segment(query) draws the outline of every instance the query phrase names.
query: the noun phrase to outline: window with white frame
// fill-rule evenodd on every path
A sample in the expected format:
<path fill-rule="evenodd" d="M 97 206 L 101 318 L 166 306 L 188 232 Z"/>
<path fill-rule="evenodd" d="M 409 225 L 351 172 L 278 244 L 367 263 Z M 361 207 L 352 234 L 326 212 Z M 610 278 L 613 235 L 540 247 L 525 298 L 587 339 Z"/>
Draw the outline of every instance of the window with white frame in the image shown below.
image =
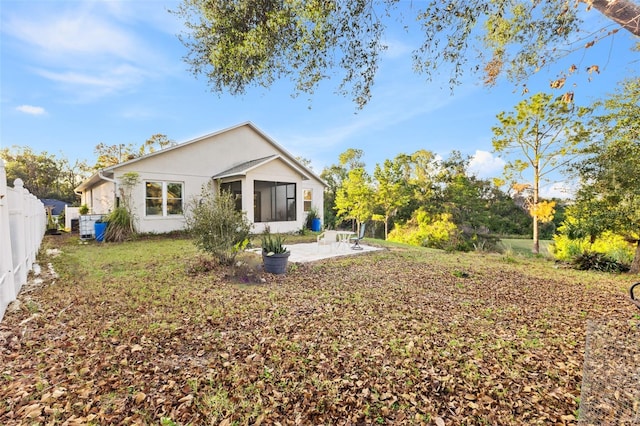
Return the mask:
<path fill-rule="evenodd" d="M 312 206 L 312 189 L 303 189 L 304 212 L 308 212 L 311 210 Z"/>
<path fill-rule="evenodd" d="M 170 216 L 183 214 L 183 184 L 182 182 L 146 181 L 145 186 L 145 212 L 146 216 Z"/>

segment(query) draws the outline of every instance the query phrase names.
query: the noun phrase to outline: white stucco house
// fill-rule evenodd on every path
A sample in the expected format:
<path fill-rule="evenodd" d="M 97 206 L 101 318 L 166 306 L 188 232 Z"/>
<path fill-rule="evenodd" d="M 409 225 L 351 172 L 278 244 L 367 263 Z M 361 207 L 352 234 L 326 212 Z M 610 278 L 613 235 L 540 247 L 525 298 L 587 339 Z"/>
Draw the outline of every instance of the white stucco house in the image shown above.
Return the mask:
<path fill-rule="evenodd" d="M 137 231 L 143 233 L 163 233 L 184 229 L 185 225 L 184 215 L 190 200 L 200 198 L 203 188 L 219 188 L 235 193 L 239 209 L 243 210 L 254 226 L 252 232 L 260 233 L 268 226 L 271 231 L 277 233 L 298 231 L 304 225 L 308 211 L 313 207 L 322 218 L 324 189 L 326 185 L 315 173 L 295 159 L 291 154 L 251 123 L 247 122 L 142 156 L 138 158 L 102 169 L 76 188 L 76 192 L 81 195 L 81 203 L 89 206 L 91 214 L 107 214 L 119 201 L 121 180 L 125 174 L 134 173 L 138 175 L 138 183 L 131 188 L 130 201 L 135 218 Z"/>

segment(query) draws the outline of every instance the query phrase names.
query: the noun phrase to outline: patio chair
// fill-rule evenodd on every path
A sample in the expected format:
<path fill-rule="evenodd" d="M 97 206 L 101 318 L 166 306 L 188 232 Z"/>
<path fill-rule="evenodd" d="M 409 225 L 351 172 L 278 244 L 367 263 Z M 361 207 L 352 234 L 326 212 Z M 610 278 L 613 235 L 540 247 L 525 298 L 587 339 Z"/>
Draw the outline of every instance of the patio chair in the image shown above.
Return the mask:
<path fill-rule="evenodd" d="M 331 250 L 333 250 L 333 246 L 337 243 L 337 239 L 338 233 L 334 230 L 328 230 L 317 236 L 318 251 L 320 250 L 320 246 L 329 245 Z"/>
<path fill-rule="evenodd" d="M 360 227 L 360 231 L 359 235 L 350 238 L 350 241 L 353 242 L 353 246 L 351 248 L 354 250 L 360 250 L 364 249 L 360 246 L 360 241 L 365 238 L 364 237 L 365 230 L 366 224 L 362 223 Z"/>

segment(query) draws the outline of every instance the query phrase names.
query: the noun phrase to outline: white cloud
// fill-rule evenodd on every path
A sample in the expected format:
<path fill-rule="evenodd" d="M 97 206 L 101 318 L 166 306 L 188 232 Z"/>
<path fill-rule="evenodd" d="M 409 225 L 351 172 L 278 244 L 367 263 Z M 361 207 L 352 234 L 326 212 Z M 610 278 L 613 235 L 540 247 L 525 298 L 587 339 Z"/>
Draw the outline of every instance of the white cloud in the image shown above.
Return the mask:
<path fill-rule="evenodd" d="M 107 55 L 130 60 L 135 59 L 140 50 L 139 43 L 134 36 L 114 23 L 87 11 L 74 11 L 74 13 L 68 13 L 58 16 L 29 16 L 28 18 L 16 17 L 7 21 L 5 25 L 5 31 L 15 38 L 26 44 L 36 48 L 33 52 L 49 60 L 56 58 L 61 62 L 65 62 L 72 58 L 85 57 L 83 58 L 100 57 Z"/>
<path fill-rule="evenodd" d="M 71 2 L 69 7 L 47 12 L 46 8 L 6 16 L 2 23 L 3 38 L 30 60 L 32 70 L 38 75 L 58 84 L 70 94 L 65 99 L 85 101 L 139 87 L 145 80 L 175 72 L 175 67 L 171 66 L 164 50 L 150 45 L 143 37 L 138 23 L 122 17 L 118 9 L 108 2 Z"/>
<path fill-rule="evenodd" d="M 414 48 L 409 44 L 397 39 L 390 39 L 383 42 L 386 48 L 382 54 L 389 58 L 399 58 L 404 57 L 410 55 Z"/>
<path fill-rule="evenodd" d="M 29 105 L 23 105 L 16 107 L 16 110 L 27 114 L 34 115 L 44 115 L 46 114 L 46 110 L 42 107 Z"/>
<path fill-rule="evenodd" d="M 77 96 L 87 98 L 98 97 L 118 91 L 125 90 L 143 81 L 145 77 L 149 76 L 149 73 L 144 70 L 134 66 L 123 64 L 113 68 L 99 71 L 86 70 L 78 71 L 71 70 L 62 72 L 55 72 L 44 69 L 36 70 L 36 73 L 50 80 L 61 83 L 71 89 L 75 90 Z"/>
<path fill-rule="evenodd" d="M 502 173 L 505 163 L 505 161 L 498 157 L 493 156 L 493 154 L 489 152 L 480 150 L 476 150 L 475 154 L 472 157 L 469 164 L 469 171 L 480 178 L 485 178 L 494 177 Z"/>
<path fill-rule="evenodd" d="M 564 181 L 559 181 L 551 184 L 542 186 L 540 189 L 540 196 L 547 199 L 551 198 L 555 198 L 564 199 L 571 198 L 575 195 L 576 189 L 575 183 Z"/>

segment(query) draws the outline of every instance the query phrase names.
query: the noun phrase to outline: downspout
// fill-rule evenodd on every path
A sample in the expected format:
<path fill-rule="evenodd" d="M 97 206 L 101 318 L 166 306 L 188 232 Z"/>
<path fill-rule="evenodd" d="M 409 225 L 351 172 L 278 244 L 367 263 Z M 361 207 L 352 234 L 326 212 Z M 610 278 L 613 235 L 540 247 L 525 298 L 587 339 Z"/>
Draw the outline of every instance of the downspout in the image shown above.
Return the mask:
<path fill-rule="evenodd" d="M 113 207 L 115 208 L 117 204 L 117 182 L 115 179 L 109 178 L 103 175 L 103 171 L 102 169 L 98 171 L 98 175 L 100 179 L 110 182 L 114 184 L 113 194 L 114 196 L 113 203 Z"/>
<path fill-rule="evenodd" d="M 103 170 L 99 170 L 98 172 L 98 176 L 103 180 L 111 182 L 115 184 L 117 183 L 115 179 L 109 178 L 103 175 Z"/>

